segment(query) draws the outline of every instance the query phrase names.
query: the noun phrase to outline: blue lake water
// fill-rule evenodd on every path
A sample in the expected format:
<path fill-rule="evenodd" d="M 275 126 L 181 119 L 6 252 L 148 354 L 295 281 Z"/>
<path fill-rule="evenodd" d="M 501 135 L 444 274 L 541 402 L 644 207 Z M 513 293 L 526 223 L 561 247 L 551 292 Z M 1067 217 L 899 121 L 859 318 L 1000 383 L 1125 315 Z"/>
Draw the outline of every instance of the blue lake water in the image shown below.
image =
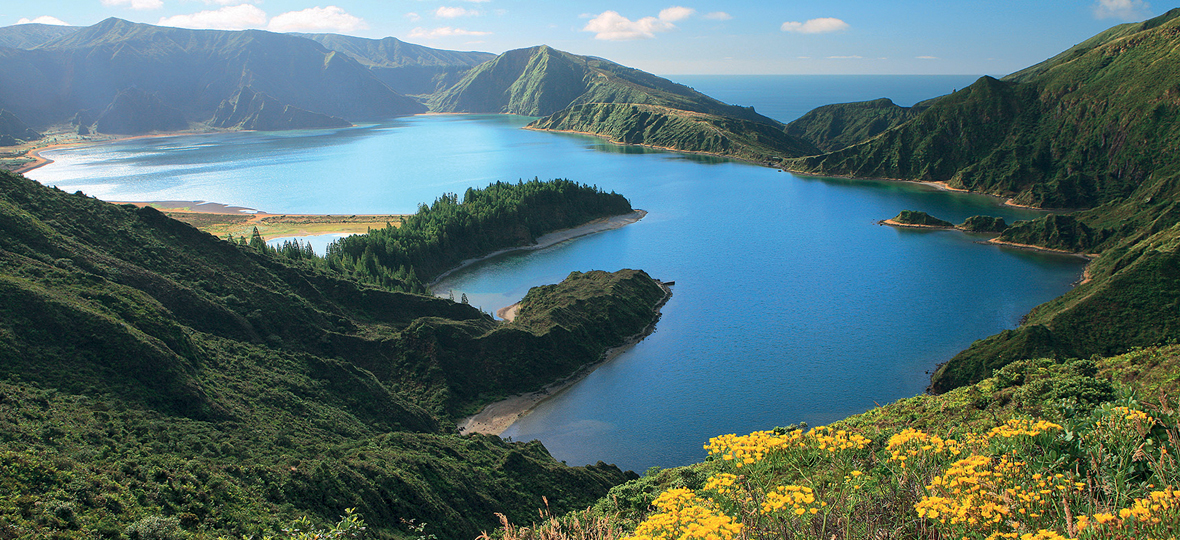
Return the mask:
<path fill-rule="evenodd" d="M 237 133 L 142 139 L 46 152 L 55 162 L 27 175 L 46 184 L 120 201 L 205 200 L 279 213 L 406 213 L 442 194 L 501 180 L 563 177 L 617 191 L 650 214 L 635 224 L 542 250 L 499 256 L 451 275 L 435 292 L 466 293 L 471 303 L 489 312 L 518 301 L 531 286 L 560 281 L 572 270 L 640 268 L 677 286 L 653 335 L 515 423 L 504 435 L 515 440 L 540 439 L 557 458 L 576 465 L 601 460 L 639 471 L 700 461 L 707 438 L 802 422 L 820 424 L 924 391 L 930 370 L 976 340 L 1014 326 L 1033 306 L 1065 293 L 1083 272 L 1081 259 L 978 244 L 980 238 L 954 231 L 900 230 L 876 224 L 904 209 L 922 210 L 955 223 L 975 214 L 1001 215 L 1010 221 L 1041 215 L 1034 211 L 1004 207 L 992 197 L 946 192 L 910 183 L 811 178 L 726 160 L 618 146 L 587 137 L 519 130 L 530 119 L 510 116 L 425 115 L 348 129 L 273 133 Z M 690 81 L 699 90 L 786 119 L 820 82 L 842 88 L 844 101 L 888 96 L 869 82 L 851 89 L 817 79 L 709 78 Z M 965 85 L 961 80 L 896 77 L 891 83 L 914 95 L 934 96 Z"/>

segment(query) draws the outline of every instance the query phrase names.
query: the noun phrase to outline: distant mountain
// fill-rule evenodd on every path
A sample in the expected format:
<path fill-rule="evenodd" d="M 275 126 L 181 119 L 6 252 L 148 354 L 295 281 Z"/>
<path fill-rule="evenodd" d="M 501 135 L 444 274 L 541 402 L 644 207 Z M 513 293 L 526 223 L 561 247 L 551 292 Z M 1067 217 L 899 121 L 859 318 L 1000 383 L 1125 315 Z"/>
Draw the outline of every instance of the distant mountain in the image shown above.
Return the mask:
<path fill-rule="evenodd" d="M 10 146 L 24 142 L 40 139 L 42 135 L 31 129 L 23 122 L 13 114 L 6 110 L 0 109 L 0 146 Z"/>
<path fill-rule="evenodd" d="M 0 70 L 23 75 L 0 79 L 0 105 L 37 126 L 66 121 L 82 110 L 104 111 L 120 92 L 132 87 L 157 95 L 162 104 L 179 110 L 188 122 L 207 122 L 221 103 L 247 86 L 280 102 L 306 111 L 353 120 L 374 119 L 424 112 L 426 107 L 390 89 L 349 55 L 329 50 L 315 42 L 300 37 L 253 30 L 238 32 L 168 28 L 109 19 L 54 39 L 31 50 L 0 49 Z"/>
<path fill-rule="evenodd" d="M 131 87 L 118 93 L 107 108 L 99 116 L 95 124 L 95 131 L 110 134 L 134 134 L 154 132 L 179 131 L 188 128 L 188 123 L 179 111 L 163 103 L 157 93 L 150 93 L 136 87 Z"/>
<path fill-rule="evenodd" d="M 335 117 L 311 112 L 289 105 L 285 105 L 270 96 L 254 91 L 249 87 L 244 87 L 220 105 L 209 122 L 211 126 L 221 128 L 273 131 L 277 130 L 346 127 L 352 125 L 348 121 Z"/>
<path fill-rule="evenodd" d="M 781 123 L 757 113 L 751 108 L 728 105 L 680 84 L 599 58 L 574 55 L 545 46 L 510 51 L 471 69 L 452 87 L 432 95 L 428 102 L 432 109 L 441 112 L 502 113 L 544 117 L 527 126 L 532 129 L 589 133 L 617 142 L 692 152 L 700 152 L 770 163 L 779 159 L 820 153 L 815 146 L 795 136 L 786 134 Z"/>
<path fill-rule="evenodd" d="M 392 37 L 377 40 L 334 34 L 294 34 L 317 42 L 329 49 L 347 54 L 368 68 L 374 76 L 398 92 L 404 94 L 429 94 L 452 86 L 470 68 L 495 58 L 494 54 L 482 52 L 468 52 L 443 50 L 407 43 Z"/>
<path fill-rule="evenodd" d="M 81 27 L 29 23 L 4 27 L 0 27 L 0 47 L 5 47 L 21 49 L 31 49 L 74 32 Z"/>
<path fill-rule="evenodd" d="M 535 47 L 510 51 L 472 69 L 454 86 L 431 97 L 429 101 L 432 110 L 440 112 L 502 113 L 530 116 L 546 116 L 573 106 L 591 103 L 620 103 L 652 105 L 772 124 L 778 123 L 747 108 L 725 104 L 687 87 L 648 73 L 598 58 L 574 55 L 542 45 Z"/>

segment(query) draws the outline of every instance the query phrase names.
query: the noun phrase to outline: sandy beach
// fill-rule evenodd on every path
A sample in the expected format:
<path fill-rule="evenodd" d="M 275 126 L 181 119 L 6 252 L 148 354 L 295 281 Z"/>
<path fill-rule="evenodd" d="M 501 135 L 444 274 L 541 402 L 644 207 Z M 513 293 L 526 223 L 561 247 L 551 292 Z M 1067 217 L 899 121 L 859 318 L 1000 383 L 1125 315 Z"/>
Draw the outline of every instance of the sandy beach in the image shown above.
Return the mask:
<path fill-rule="evenodd" d="M 898 227 L 911 228 L 934 229 L 954 229 L 957 227 L 951 226 L 924 225 L 922 224 L 911 224 L 901 223 L 891 219 L 878 221 L 878 224 Z"/>
<path fill-rule="evenodd" d="M 514 320 L 520 308 L 520 302 L 504 307 L 496 311 L 496 316 L 505 321 L 510 322 Z"/>
<path fill-rule="evenodd" d="M 997 237 L 980 243 L 985 243 L 1002 246 L 1034 251 L 1075 256 L 1091 260 L 1097 257 L 1097 254 L 1086 254 L 1065 250 L 1043 247 L 1034 245 L 1003 241 L 999 241 Z"/>
<path fill-rule="evenodd" d="M 455 267 L 441 274 L 430 283 L 426 288 L 433 290 L 449 275 L 463 268 L 480 261 L 506 253 L 523 250 L 534 250 L 543 249 L 576 238 L 608 230 L 613 230 L 637 222 L 648 214 L 645 210 L 636 209 L 630 213 L 598 219 L 576 227 L 552 232 L 538 237 L 535 244 L 504 249 L 479 257 L 465 260 Z"/>
<path fill-rule="evenodd" d="M 514 396 L 488 405 L 477 414 L 464 419 L 458 423 L 458 431 L 462 434 L 477 433 L 495 435 L 500 435 L 517 420 L 531 412 L 540 403 L 558 394 L 584 378 L 604 363 L 612 360 L 638 343 L 655 330 L 655 321 L 640 333 L 630 337 L 621 345 L 606 350 L 598 362 L 585 366 L 567 378 L 551 384 L 538 391 Z M 670 298 L 672 294 L 671 285 L 657 281 L 666 293 L 655 307 L 657 318 L 661 308 Z M 519 303 L 504 309 L 519 308 Z M 514 309 L 511 316 L 515 316 Z"/>

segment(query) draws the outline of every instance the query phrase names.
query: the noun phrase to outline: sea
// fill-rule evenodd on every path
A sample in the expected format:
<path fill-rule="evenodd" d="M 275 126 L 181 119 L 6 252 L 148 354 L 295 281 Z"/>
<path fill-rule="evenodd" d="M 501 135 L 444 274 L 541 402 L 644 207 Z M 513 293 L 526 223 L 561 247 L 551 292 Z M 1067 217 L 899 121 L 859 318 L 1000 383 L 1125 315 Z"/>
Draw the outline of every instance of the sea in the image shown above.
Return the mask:
<path fill-rule="evenodd" d="M 275 213 L 387 214 L 412 212 L 441 195 L 504 180 L 566 178 L 620 193 L 649 214 L 638 223 L 539 250 L 501 255 L 453 273 L 434 289 L 441 296 L 466 294 L 472 304 L 490 313 L 518 301 L 530 287 L 562 280 L 571 271 L 641 268 L 657 279 L 676 282 L 653 334 L 519 419 L 501 436 L 517 441 L 540 440 L 556 458 L 574 466 L 601 461 L 639 472 L 701 461 L 710 437 L 801 424 L 820 425 L 924 392 L 933 369 L 976 340 L 1016 326 L 1031 308 L 1067 292 L 1082 276 L 1085 261 L 1074 257 L 983 244 L 986 237 L 950 230 L 896 229 L 877 223 L 909 208 L 957 223 L 972 215 L 1002 216 L 1009 222 L 1045 215 L 1040 211 L 1005 206 L 994 197 L 945 191 L 915 183 L 802 176 L 726 159 L 617 145 L 586 136 L 523 130 L 530 117 L 430 114 L 331 130 L 223 133 L 135 139 L 44 152 L 54 162 L 25 175 L 43 183 L 113 201 L 209 201 Z M 968 86 L 976 76 L 671 76 L 672 80 L 787 123 L 819 105 L 887 97 L 903 107 Z"/>

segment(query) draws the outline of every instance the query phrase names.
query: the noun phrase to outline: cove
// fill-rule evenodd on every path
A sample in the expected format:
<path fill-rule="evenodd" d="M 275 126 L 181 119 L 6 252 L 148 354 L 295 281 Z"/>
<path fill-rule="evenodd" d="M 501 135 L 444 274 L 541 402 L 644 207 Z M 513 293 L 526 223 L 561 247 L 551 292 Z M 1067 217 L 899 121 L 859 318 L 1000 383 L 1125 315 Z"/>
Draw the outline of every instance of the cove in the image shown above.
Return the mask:
<path fill-rule="evenodd" d="M 650 214 L 638 223 L 536 251 L 505 254 L 452 274 L 435 292 L 467 293 L 471 303 L 489 312 L 518 301 L 531 286 L 560 281 L 572 270 L 639 268 L 676 286 L 653 335 L 517 422 L 503 435 L 518 440 L 540 439 L 557 458 L 574 465 L 604 461 L 637 471 L 700 461 L 708 437 L 798 423 L 821 424 L 923 391 L 931 369 L 974 341 L 1013 326 L 1034 306 L 1064 293 L 1080 278 L 1084 262 L 1078 258 L 981 245 L 980 238 L 959 232 L 893 229 L 875 223 L 909 208 L 958 223 L 974 214 L 1002 215 L 1008 222 L 1039 216 L 1039 212 L 1001 206 L 995 198 L 941 191 L 917 184 L 802 177 L 733 161 L 613 145 L 589 137 L 521 131 L 527 117 L 426 115 L 349 129 L 280 133 L 236 133 L 141 139 L 45 152 L 55 162 L 26 175 L 68 191 L 80 190 L 107 200 L 207 200 L 279 213 L 404 213 L 440 195 L 499 180 L 563 177 L 620 192 Z"/>

